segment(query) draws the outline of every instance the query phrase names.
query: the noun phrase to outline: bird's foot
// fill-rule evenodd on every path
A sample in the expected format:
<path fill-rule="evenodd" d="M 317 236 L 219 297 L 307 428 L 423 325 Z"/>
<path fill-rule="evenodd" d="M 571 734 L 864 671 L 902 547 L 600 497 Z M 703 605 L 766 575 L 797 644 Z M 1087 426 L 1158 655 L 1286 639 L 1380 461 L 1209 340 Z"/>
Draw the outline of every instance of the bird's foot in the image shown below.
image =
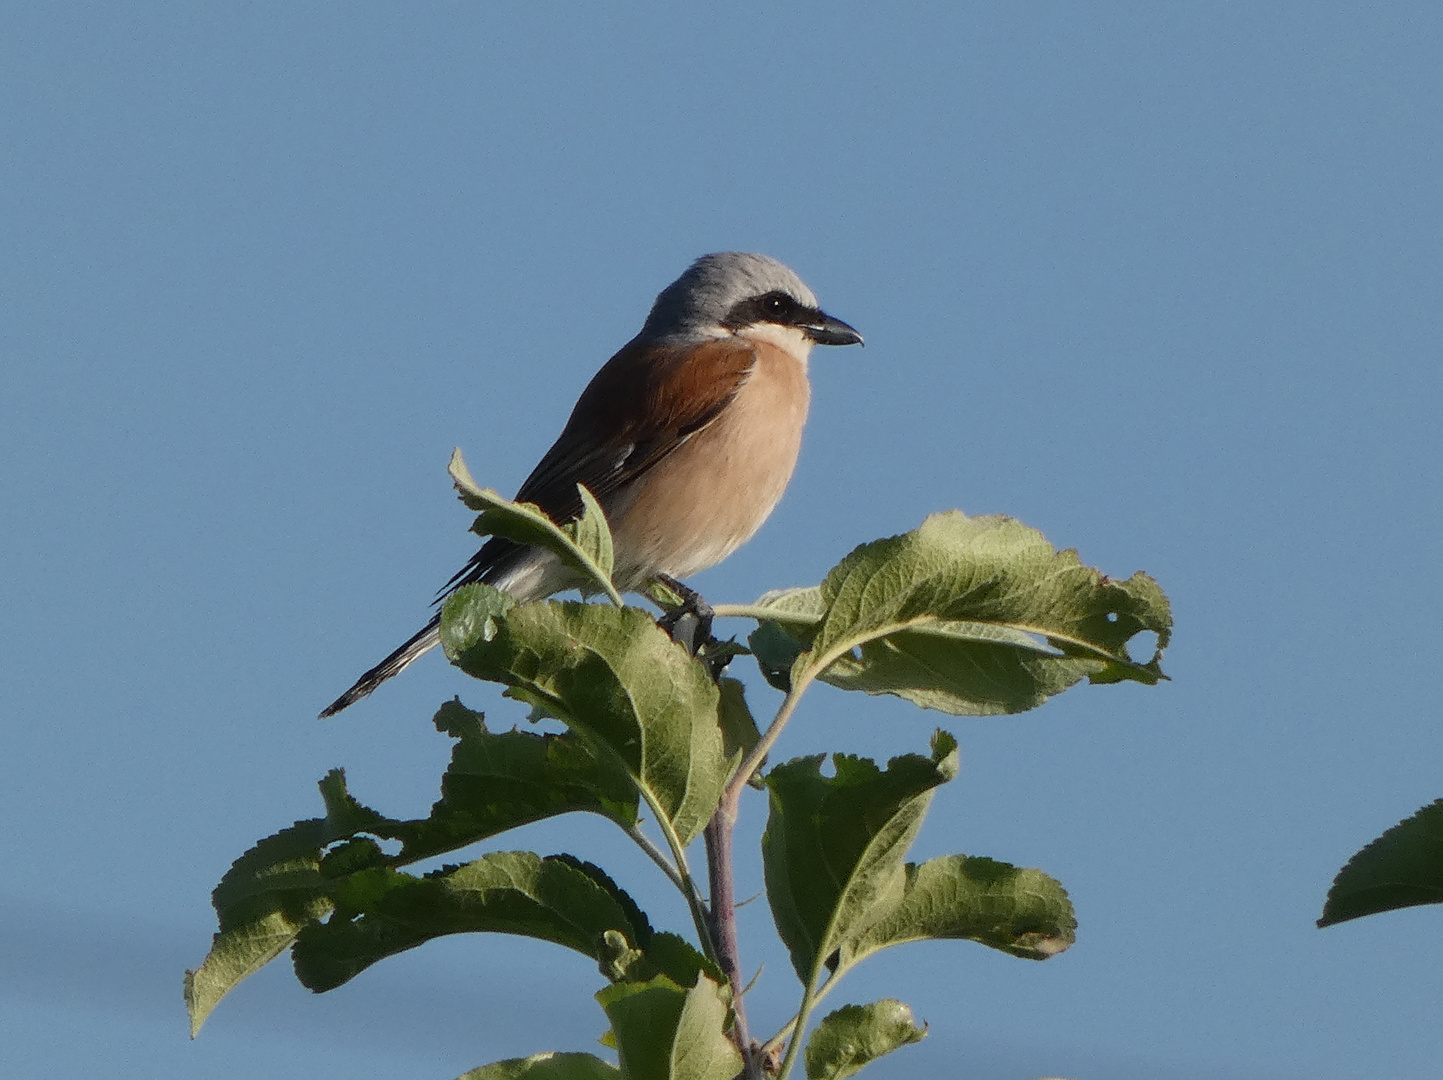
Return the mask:
<path fill-rule="evenodd" d="M 676 641 L 686 646 L 694 656 L 708 643 L 712 641 L 711 630 L 715 614 L 710 604 L 697 592 L 669 575 L 657 574 L 656 579 L 681 600 L 680 605 L 671 608 L 657 620 L 659 626 Z"/>

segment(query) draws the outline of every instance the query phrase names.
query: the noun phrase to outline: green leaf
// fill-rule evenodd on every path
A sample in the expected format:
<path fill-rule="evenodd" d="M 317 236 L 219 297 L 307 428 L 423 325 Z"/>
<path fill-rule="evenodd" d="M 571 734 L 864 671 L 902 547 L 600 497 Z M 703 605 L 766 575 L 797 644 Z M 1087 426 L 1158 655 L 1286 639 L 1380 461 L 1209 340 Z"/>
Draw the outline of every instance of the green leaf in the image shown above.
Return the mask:
<path fill-rule="evenodd" d="M 565 856 L 541 857 L 529 852 L 491 853 L 463 866 L 447 868 L 422 878 L 380 867 L 336 883 L 336 911 L 326 923 L 312 923 L 301 931 L 292 950 L 298 980 L 318 993 L 339 986 L 375 962 L 443 935 L 467 932 L 509 933 L 551 941 L 600 961 L 607 952 L 604 936 L 609 929 L 621 933 L 628 942 L 644 947 L 652 932 L 634 903 L 597 868 Z"/>
<path fill-rule="evenodd" d="M 373 872 L 456 850 L 514 827 L 562 813 L 585 810 L 605 815 L 628 830 L 636 824 L 638 797 L 629 777 L 608 758 L 599 757 L 575 736 L 486 732 L 482 715 L 450 702 L 436 716 L 437 727 L 459 739 L 442 784 L 442 796 L 425 820 L 397 821 L 360 805 L 346 792 L 343 773 L 336 769 L 320 784 L 328 816 L 300 822 L 261 842 L 236 861 L 213 893 L 221 928 L 203 965 L 186 976 L 185 993 L 194 1032 L 228 990 L 288 948 L 303 929 L 331 913 L 338 891 L 359 888 L 358 881 L 377 879 Z M 387 857 L 375 842 L 359 833 L 402 841 L 401 854 Z"/>
<path fill-rule="evenodd" d="M 530 1057 L 504 1060 L 470 1070 L 456 1080 L 623 1080 L 623 1074 L 614 1066 L 590 1054 L 553 1052 L 534 1055 Z"/>
<path fill-rule="evenodd" d="M 213 894 L 221 928 L 203 965 L 185 976 L 185 995 L 194 1033 L 228 990 L 302 938 L 298 964 L 314 969 L 313 989 L 337 985 L 380 957 L 442 934 L 477 928 L 530 933 L 521 923 L 501 925 L 525 905 L 513 895 L 500 908 L 467 906 L 478 889 L 495 889 L 494 877 L 508 857 L 494 856 L 420 880 L 396 868 L 458 849 L 523 824 L 570 811 L 598 812 L 634 833 L 639 801 L 636 785 L 616 757 L 575 734 L 490 733 L 482 716 L 452 701 L 437 711 L 435 725 L 458 740 L 437 801 L 425 820 L 395 820 L 357 803 L 346 791 L 343 772 L 335 770 L 320 784 L 328 816 L 300 822 L 259 843 L 234 863 Z M 716 974 L 715 966 L 675 934 L 653 934 L 644 913 L 597 868 L 561 856 L 539 861 L 537 886 L 553 898 L 577 872 L 595 889 L 611 898 L 599 924 L 589 927 L 590 938 L 561 941 L 607 964 L 606 930 L 617 932 L 630 972 L 614 971 L 610 977 L 650 978 L 660 971 L 690 982 L 700 969 Z M 566 935 L 541 915 L 534 935 L 555 941 Z M 400 853 L 387 855 L 375 838 L 401 841 Z"/>
<path fill-rule="evenodd" d="M 895 909 L 862 934 L 843 945 L 837 976 L 881 948 L 924 939 L 968 939 L 1023 958 L 1044 960 L 1066 949 L 1075 941 L 1076 919 L 1066 892 L 1056 880 L 1038 870 L 1021 868 L 987 858 L 952 855 L 908 865 L 902 899 Z"/>
<path fill-rule="evenodd" d="M 236 860 L 213 892 L 212 901 L 219 918 L 219 931 L 202 966 L 185 974 L 184 992 L 193 1038 L 223 996 L 290 946 L 303 929 L 329 914 L 333 907 L 330 877 L 322 871 L 323 849 L 385 819 L 352 799 L 346 791 L 343 771 L 334 770 L 319 785 L 328 810 L 326 818 L 303 820 L 260 842 Z M 379 858 L 379 852 L 368 855 L 358 848 L 364 857 Z"/>
<path fill-rule="evenodd" d="M 701 833 L 715 809 L 734 763 L 725 752 L 718 720 L 719 691 L 705 668 L 661 630 L 644 610 L 552 600 L 513 608 L 495 624 L 495 636 L 467 638 L 455 632 L 457 626 L 476 623 L 467 611 L 472 603 L 490 603 L 487 597 L 469 587 L 457 591 L 442 610 L 442 636 L 453 662 L 473 676 L 506 684 L 509 695 L 532 705 L 540 713 L 561 719 L 597 753 L 623 768 L 650 807 L 675 831 L 684 846 Z"/>
<path fill-rule="evenodd" d="M 732 1080 L 742 1070 L 741 1056 L 726 1035 L 729 1009 L 728 998 L 721 986 L 702 976 L 689 991 L 663 975 L 644 983 L 619 983 L 599 991 L 596 997 L 609 1016 L 623 1071 L 628 1080 Z"/>
<path fill-rule="evenodd" d="M 892 759 L 884 771 L 869 759 L 834 754 L 835 776 L 821 776 L 822 756 L 797 759 L 778 766 L 766 777 L 771 811 L 762 841 L 766 887 L 776 924 L 800 979 L 809 986 L 821 962 L 834 962 L 838 950 L 892 912 L 903 899 L 907 881 L 903 860 L 928 808 L 933 789 L 956 775 L 956 740 L 941 730 L 933 737 L 931 758 L 910 754 Z"/>
<path fill-rule="evenodd" d="M 959 636 L 928 633 L 915 627 L 863 643 L 856 658 L 843 654 L 820 678 L 836 687 L 874 694 L 894 694 L 919 706 L 955 715 L 992 715 L 1026 711 L 1076 683 L 1099 665 L 1093 660 L 1070 660 L 1045 651 L 1031 642 L 967 641 Z"/>
<path fill-rule="evenodd" d="M 812 626 L 826 614 L 828 601 L 823 597 L 821 585 L 771 590 L 758 599 L 756 606 L 765 608 L 774 613 L 778 621 L 789 625 Z"/>
<path fill-rule="evenodd" d="M 638 821 L 638 792 L 627 774 L 610 755 L 602 755 L 573 733 L 543 734 L 515 731 L 494 734 L 486 729 L 483 715 L 454 702 L 443 705 L 434 718 L 437 728 L 459 739 L 442 782 L 442 795 L 426 820 L 392 824 L 385 834 L 403 840 L 401 864 L 449 852 L 525 824 L 568 812 L 587 811 L 603 815 L 629 831 Z"/>
<path fill-rule="evenodd" d="M 784 690 L 803 669 L 840 688 L 897 695 L 925 707 L 959 715 L 1019 713 L 1084 678 L 1100 683 L 1130 680 L 1151 684 L 1161 679 L 1160 656 L 1170 637 L 1171 617 L 1167 599 L 1152 579 L 1141 573 L 1119 583 L 1082 564 L 1073 550 L 1056 551 L 1040 533 L 1006 517 L 968 517 L 956 511 L 931 516 L 915 531 L 860 546 L 830 572 L 820 588 L 768 594 L 755 606 L 776 609 L 777 620 L 764 620 L 749 642 L 767 679 Z M 1138 663 L 1127 655 L 1127 642 L 1143 630 L 1157 634 L 1157 647 L 1149 661 Z"/>
<path fill-rule="evenodd" d="M 677 1080 L 732 1080 L 740 1070 L 743 1059 L 725 1033 L 730 1023 L 731 989 L 706 978 L 699 978 L 694 987 L 687 992 L 673 1044 L 671 1076 Z"/>
<path fill-rule="evenodd" d="M 480 512 L 471 530 L 479 535 L 494 535 L 552 552 L 561 562 L 579 575 L 583 591 L 605 593 L 618 607 L 623 602 L 611 579 L 614 555 L 611 533 L 599 503 L 583 485 L 577 484 L 583 508 L 581 516 L 572 523 L 556 524 L 535 504 L 508 501 L 493 490 L 479 487 L 472 477 L 458 449 L 454 452 L 448 469 L 461 499 L 469 508 Z"/>
<path fill-rule="evenodd" d="M 1318 926 L 1324 927 L 1359 917 L 1410 906 L 1443 902 L 1443 798 L 1422 808 L 1411 817 L 1394 826 L 1356 854 L 1336 877 L 1330 890 Z"/>
<path fill-rule="evenodd" d="M 508 612 L 517 606 L 513 597 L 485 583 L 471 583 L 458 589 L 447 598 L 443 606 L 443 616 L 439 631 L 440 644 L 448 657 L 478 641 L 489 641 L 496 636 L 500 622 Z"/>
<path fill-rule="evenodd" d="M 625 936 L 615 931 L 606 931 L 599 965 L 603 975 L 611 982 L 647 982 L 662 974 L 681 986 L 694 985 L 699 974 L 703 973 L 724 986 L 726 982 L 718 966 L 678 935 L 668 932 L 652 933 L 645 944 L 645 949 L 632 948 Z"/>
<path fill-rule="evenodd" d="M 739 758 L 750 752 L 760 740 L 760 733 L 755 720 L 746 702 L 743 683 L 733 678 L 724 678 L 719 681 L 718 686 L 720 696 L 718 714 L 723 740 L 724 753 L 728 759 Z"/>
<path fill-rule="evenodd" d="M 588 560 L 603 573 L 608 582 L 614 570 L 614 556 L 613 541 L 604 512 L 599 502 L 585 485 L 579 483 L 577 487 L 583 506 L 583 515 L 570 525 L 563 528 Z"/>
<path fill-rule="evenodd" d="M 808 1080 L 846 1080 L 871 1062 L 905 1045 L 920 1041 L 927 1033 L 926 1027 L 918 1027 L 908 1006 L 894 999 L 885 999 L 865 1006 L 846 1005 L 824 1017 L 806 1045 L 805 1060 Z"/>
<path fill-rule="evenodd" d="M 793 628 L 770 622 L 763 622 L 748 637 L 748 645 L 765 680 L 773 687 L 785 693 L 791 691 L 791 671 L 797 660 L 807 649 L 807 643 L 798 637 Z"/>
<path fill-rule="evenodd" d="M 758 628 L 748 637 L 748 644 L 764 677 L 775 688 L 788 693 L 791 688 L 791 670 L 798 657 L 809 648 L 826 610 L 820 586 L 771 591 L 759 598 L 754 607 L 764 609 L 775 615 L 775 619 L 760 617 Z"/>

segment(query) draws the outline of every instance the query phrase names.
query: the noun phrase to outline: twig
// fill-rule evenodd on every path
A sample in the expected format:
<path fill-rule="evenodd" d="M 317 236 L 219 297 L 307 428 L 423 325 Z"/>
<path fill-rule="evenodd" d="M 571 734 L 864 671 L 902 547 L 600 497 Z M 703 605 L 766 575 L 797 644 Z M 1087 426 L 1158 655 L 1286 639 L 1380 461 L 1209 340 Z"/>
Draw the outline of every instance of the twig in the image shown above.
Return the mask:
<path fill-rule="evenodd" d="M 629 835 L 665 874 L 675 887 L 685 895 L 686 891 L 686 885 L 679 873 L 666 856 L 641 830 L 638 825 L 634 825 L 626 830 Z"/>
<path fill-rule="evenodd" d="M 742 1056 L 744 1065 L 742 1076 L 750 1080 L 762 1080 L 760 1060 L 753 1052 L 744 1009 L 742 973 L 736 921 L 734 893 L 734 868 L 732 850 L 732 835 L 739 800 L 734 796 L 724 798 L 705 830 L 710 896 L 709 921 L 720 967 L 732 986 L 734 1019 L 733 1038 Z"/>

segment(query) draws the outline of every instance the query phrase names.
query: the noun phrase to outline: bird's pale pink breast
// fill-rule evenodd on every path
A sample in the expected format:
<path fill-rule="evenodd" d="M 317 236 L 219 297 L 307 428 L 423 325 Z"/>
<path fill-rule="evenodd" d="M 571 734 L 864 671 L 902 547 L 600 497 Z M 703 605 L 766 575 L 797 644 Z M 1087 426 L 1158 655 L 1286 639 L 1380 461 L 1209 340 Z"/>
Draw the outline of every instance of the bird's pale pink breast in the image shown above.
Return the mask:
<path fill-rule="evenodd" d="M 644 487 L 612 526 L 618 540 L 617 580 L 625 585 L 659 571 L 683 578 L 722 560 L 755 533 L 778 502 L 794 470 L 809 402 L 809 386 L 804 365 L 784 349 L 763 341 L 752 344 L 756 359 L 749 376 L 717 418 L 675 450 L 645 478 Z"/>

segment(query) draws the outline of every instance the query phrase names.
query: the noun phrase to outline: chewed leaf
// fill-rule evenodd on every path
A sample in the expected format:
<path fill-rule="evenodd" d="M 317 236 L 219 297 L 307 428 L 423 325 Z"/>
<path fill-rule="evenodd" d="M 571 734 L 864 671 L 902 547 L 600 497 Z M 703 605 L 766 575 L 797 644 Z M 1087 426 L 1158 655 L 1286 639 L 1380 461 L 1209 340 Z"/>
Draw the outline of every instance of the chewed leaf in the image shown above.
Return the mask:
<path fill-rule="evenodd" d="M 1009 518 L 998 516 L 971 518 L 955 511 L 931 516 L 914 532 L 860 546 L 827 575 L 821 590 L 828 607 L 813 648 L 827 652 L 847 642 L 870 639 L 869 632 L 910 625 L 920 618 L 989 624 L 1074 644 L 1087 652 L 1126 665 L 1125 643 L 1141 629 L 1159 634 L 1159 649 L 1166 647 L 1171 621 L 1165 598 L 1147 576 L 1119 584 L 1081 563 L 1075 551 L 1056 551 L 1039 532 Z"/>
<path fill-rule="evenodd" d="M 516 827 L 565 813 L 583 811 L 601 814 L 629 831 L 638 821 L 638 793 L 625 772 L 572 733 L 544 734 L 516 731 L 495 733 L 487 730 L 482 714 L 467 709 L 456 701 L 444 704 L 435 716 L 435 726 L 458 739 L 449 767 L 442 778 L 442 795 L 425 819 L 393 823 L 385 834 L 403 840 L 400 863 L 407 863 L 456 850 Z"/>
<path fill-rule="evenodd" d="M 323 870 L 323 852 L 328 846 L 351 838 L 356 832 L 373 831 L 386 819 L 349 797 L 341 770 L 334 770 L 319 784 L 327 809 L 327 817 L 301 821 L 260 842 L 236 860 L 214 891 L 212 901 L 219 918 L 219 930 L 201 968 L 185 973 L 184 994 L 194 1037 L 211 1011 L 232 988 L 290 947 L 302 930 L 333 911 L 332 883 Z M 362 861 L 375 861 L 372 853 L 357 846 L 348 852 Z"/>
<path fill-rule="evenodd" d="M 554 942 L 601 961 L 607 931 L 617 932 L 633 945 L 644 946 L 652 932 L 631 900 L 596 868 L 564 856 L 542 857 L 529 852 L 491 853 L 463 866 L 449 867 L 422 878 L 384 868 L 337 883 L 337 913 L 327 922 L 308 925 L 296 939 L 293 955 L 297 977 L 306 987 L 319 992 L 339 986 L 373 963 L 443 935 L 467 932 L 494 932 L 516 934 Z"/>
<path fill-rule="evenodd" d="M 989 715 L 1014 713 L 1033 708 L 1098 669 L 1097 661 L 1064 657 L 1019 632 L 998 628 L 997 638 L 951 636 L 906 629 L 864 642 L 852 653 L 843 654 L 819 676 L 822 681 L 840 688 L 901 697 L 923 707 L 955 715 Z"/>
<path fill-rule="evenodd" d="M 1329 892 L 1319 926 L 1323 927 L 1363 916 L 1422 904 L 1443 903 L 1443 799 L 1439 799 L 1389 830 L 1356 854 L 1337 876 Z"/>
<path fill-rule="evenodd" d="M 435 725 L 458 740 L 442 783 L 442 794 L 425 819 L 397 821 L 357 803 L 346 790 L 343 773 L 334 770 L 321 784 L 327 817 L 302 821 L 262 841 L 236 861 L 213 893 L 221 929 L 202 966 L 185 977 L 185 997 L 195 1033 L 226 992 L 304 937 L 303 957 L 323 920 L 339 909 L 346 912 L 342 922 L 385 901 L 396 906 L 416 895 L 466 896 L 459 888 L 421 884 L 411 893 L 402 887 L 418 881 L 397 868 L 459 849 L 515 827 L 563 813 L 586 811 L 608 817 L 630 833 L 636 825 L 639 798 L 636 785 L 610 754 L 602 754 L 575 734 L 491 733 L 480 715 L 452 701 L 436 714 Z M 646 920 L 618 888 L 602 883 L 626 915 L 615 927 L 632 953 L 627 966 L 646 979 L 659 970 L 693 977 L 703 959 L 670 935 L 652 934 Z M 443 922 L 412 919 L 404 933 L 391 929 L 384 934 L 390 945 L 456 931 L 456 917 L 448 914 Z M 365 931 L 348 922 L 350 962 L 364 967 L 368 945 L 355 940 L 385 925 L 386 912 L 377 907 Z M 377 839 L 400 843 L 399 853 L 386 854 Z M 547 870 L 552 881 L 567 881 L 568 869 Z M 600 938 L 588 955 L 601 956 Z M 334 944 L 342 934 L 331 930 L 328 940 Z M 591 872 L 594 883 L 605 877 Z"/>
<path fill-rule="evenodd" d="M 535 504 L 514 502 L 506 499 L 493 490 L 479 487 L 471 476 L 458 449 L 453 452 L 449 471 L 463 504 L 480 513 L 471 530 L 481 535 L 493 535 L 552 552 L 567 566 L 578 573 L 583 591 L 604 593 L 618 606 L 623 602 L 611 579 L 613 568 L 613 544 L 610 530 L 599 503 L 583 485 L 578 485 L 583 508 L 581 516 L 572 523 L 555 523 Z"/>
<path fill-rule="evenodd" d="M 834 754 L 835 776 L 822 776 L 820 755 L 779 764 L 766 778 L 772 806 L 762 842 L 767 894 L 778 929 L 800 979 L 807 985 L 824 961 L 830 964 L 840 950 L 894 911 L 906 892 L 905 856 L 927 810 L 934 788 L 956 775 L 956 741 L 942 731 L 934 736 L 931 757 L 909 754 L 892 759 L 884 771 L 869 759 Z"/>
<path fill-rule="evenodd" d="M 922 706 L 958 715 L 1013 713 L 1033 707 L 1085 677 L 1099 683 L 1129 680 L 1152 684 L 1163 678 L 1158 660 L 1170 637 L 1171 617 L 1166 596 L 1145 573 L 1117 583 L 1079 561 L 1075 551 L 1056 551 L 1039 532 L 1006 517 L 969 518 L 957 511 L 931 516 L 913 532 L 859 546 L 829 573 L 821 587 L 768 593 L 753 608 L 775 611 L 775 619 L 756 611 L 760 626 L 749 642 L 768 681 L 787 690 L 800 670 L 840 688 L 897 695 Z M 1143 630 L 1157 635 L 1156 652 L 1144 663 L 1129 657 L 1126 643 Z"/>

